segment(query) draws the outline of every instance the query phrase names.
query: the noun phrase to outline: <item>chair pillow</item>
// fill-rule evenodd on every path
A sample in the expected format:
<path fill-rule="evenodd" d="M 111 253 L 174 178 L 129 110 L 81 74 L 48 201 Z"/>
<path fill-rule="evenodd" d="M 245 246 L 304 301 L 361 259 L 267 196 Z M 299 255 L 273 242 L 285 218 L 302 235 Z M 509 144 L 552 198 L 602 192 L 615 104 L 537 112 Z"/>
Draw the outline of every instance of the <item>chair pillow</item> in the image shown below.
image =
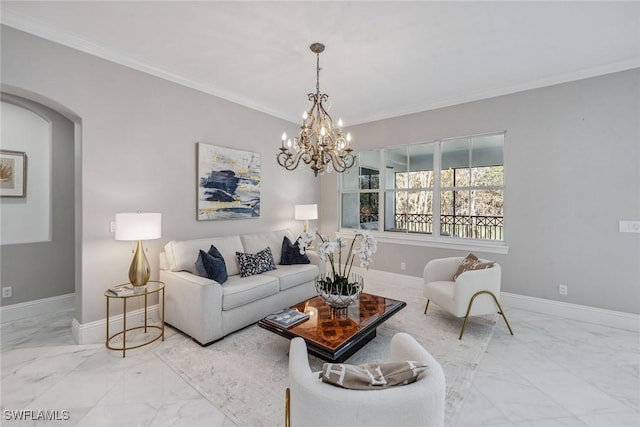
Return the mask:
<path fill-rule="evenodd" d="M 461 263 L 453 277 L 454 282 L 463 272 L 467 271 L 480 270 L 490 268 L 496 263 L 494 261 L 482 263 L 473 253 L 469 253 Z"/>
<path fill-rule="evenodd" d="M 285 236 L 282 243 L 281 260 L 280 265 L 307 264 L 311 262 L 310 261 L 306 253 L 301 254 L 298 240 L 292 244 L 290 239 L 286 236 Z"/>
<path fill-rule="evenodd" d="M 259 274 L 268 271 L 277 269 L 269 246 L 264 249 L 255 254 L 236 252 L 236 256 L 239 264 L 241 277 L 246 277 Z"/>
<path fill-rule="evenodd" d="M 396 362 L 374 363 L 359 365 L 324 363 L 322 371 L 320 373 L 322 382 L 348 389 L 363 390 L 376 390 L 413 383 L 419 379 L 423 373 L 427 374 L 429 367 L 427 364 L 413 361 L 406 361 L 402 362 Z"/>
<path fill-rule="evenodd" d="M 196 261 L 196 268 L 199 273 L 203 272 L 206 274 L 199 274 L 202 276 L 214 280 L 220 284 L 222 284 L 227 280 L 228 276 L 225 262 L 223 257 L 216 247 L 212 245 L 207 253 L 200 249 L 198 258 Z"/>

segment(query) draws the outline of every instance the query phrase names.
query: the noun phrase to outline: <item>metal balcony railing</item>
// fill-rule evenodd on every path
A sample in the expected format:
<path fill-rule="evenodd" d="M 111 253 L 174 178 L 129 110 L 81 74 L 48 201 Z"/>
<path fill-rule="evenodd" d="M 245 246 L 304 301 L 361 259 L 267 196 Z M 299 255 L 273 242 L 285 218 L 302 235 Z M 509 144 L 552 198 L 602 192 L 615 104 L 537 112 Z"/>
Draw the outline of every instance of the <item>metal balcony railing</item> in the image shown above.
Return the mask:
<path fill-rule="evenodd" d="M 439 234 L 462 238 L 493 240 L 503 240 L 503 216 L 471 216 L 449 215 L 440 215 L 441 233 Z M 430 214 L 417 214 L 395 213 L 395 230 L 400 231 L 400 230 L 414 233 L 433 233 L 433 216 Z"/>

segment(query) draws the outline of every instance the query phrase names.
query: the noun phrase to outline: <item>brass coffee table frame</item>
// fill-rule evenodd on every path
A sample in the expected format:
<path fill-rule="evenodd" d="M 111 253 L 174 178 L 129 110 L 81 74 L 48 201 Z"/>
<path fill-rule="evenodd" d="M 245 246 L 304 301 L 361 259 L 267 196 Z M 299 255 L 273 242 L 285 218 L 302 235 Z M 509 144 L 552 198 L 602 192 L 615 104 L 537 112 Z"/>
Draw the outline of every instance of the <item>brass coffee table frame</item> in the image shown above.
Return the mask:
<path fill-rule="evenodd" d="M 407 305 L 405 302 L 370 294 L 362 293 L 360 298 L 346 309 L 338 310 L 332 309 L 319 297 L 315 297 L 291 307 L 310 314 L 310 318 L 306 321 L 288 328 L 281 327 L 264 319 L 258 321 L 258 326 L 289 339 L 296 337 L 301 337 L 306 341 L 308 352 L 326 361 L 340 363 L 346 360 L 376 336 L 376 328 Z"/>
<path fill-rule="evenodd" d="M 149 281 L 144 289 L 136 289 L 133 295 L 123 296 L 119 296 L 108 291 L 105 292 L 106 302 L 106 338 L 105 345 L 108 349 L 122 351 L 122 357 L 126 357 L 126 351 L 144 346 L 152 343 L 160 339 L 164 340 L 164 318 L 165 296 L 165 283 L 158 281 Z M 127 302 L 129 298 L 139 297 L 144 295 L 144 325 L 127 329 Z M 111 299 L 119 299 L 123 301 L 123 330 L 109 336 L 110 303 Z M 159 303 L 161 306 L 161 313 L 160 326 L 152 325 L 148 325 L 148 296 L 157 293 L 159 296 Z M 147 333 L 148 329 L 156 329 L 160 331 L 158 335 L 140 344 L 129 346 L 126 345 L 126 341 L 127 333 L 139 329 L 144 329 L 144 333 Z M 112 340 L 120 336 L 122 334 L 122 346 L 118 347 L 111 344 Z"/>

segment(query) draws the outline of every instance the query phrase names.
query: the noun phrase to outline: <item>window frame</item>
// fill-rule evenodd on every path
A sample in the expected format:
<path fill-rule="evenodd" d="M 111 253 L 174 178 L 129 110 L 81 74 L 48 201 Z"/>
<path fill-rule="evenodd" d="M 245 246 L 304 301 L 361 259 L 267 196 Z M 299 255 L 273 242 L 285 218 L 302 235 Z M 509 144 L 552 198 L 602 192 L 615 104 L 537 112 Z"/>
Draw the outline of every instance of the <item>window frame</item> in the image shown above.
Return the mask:
<path fill-rule="evenodd" d="M 378 230 L 368 230 L 379 242 L 415 246 L 474 251 L 502 254 L 507 254 L 509 250 L 506 240 L 507 236 L 506 219 L 507 170 L 506 163 L 506 152 L 507 148 L 506 131 L 501 131 L 450 138 L 444 138 L 431 141 L 408 144 L 404 144 L 362 151 L 379 151 L 379 171 L 386 171 L 387 150 L 405 147 L 408 151 L 410 146 L 429 144 L 434 144 L 433 166 L 434 180 L 433 185 L 430 189 L 433 193 L 432 198 L 433 210 L 432 230 L 438 234 L 385 231 L 385 208 L 388 194 L 397 193 L 397 189 L 387 188 L 386 177 L 379 176 L 378 201 L 379 205 L 378 218 Z M 466 238 L 440 235 L 441 223 L 441 203 L 440 196 L 442 191 L 454 189 L 454 187 L 441 187 L 441 171 L 442 147 L 444 142 L 459 139 L 485 137 L 483 136 L 503 135 L 502 150 L 502 186 L 470 186 L 465 188 L 486 190 L 493 189 L 501 189 L 503 196 L 503 210 L 502 240 L 497 240 Z M 339 226 L 338 234 L 345 237 L 353 236 L 360 228 L 342 228 L 342 202 L 344 194 L 361 194 L 365 192 L 361 189 L 342 189 L 342 173 L 337 181 L 338 205 L 337 219 Z M 408 192 L 425 191 L 425 188 L 405 188 L 398 190 Z M 407 172 L 413 172 L 409 166 Z M 359 163 L 355 163 L 355 167 L 359 167 Z"/>

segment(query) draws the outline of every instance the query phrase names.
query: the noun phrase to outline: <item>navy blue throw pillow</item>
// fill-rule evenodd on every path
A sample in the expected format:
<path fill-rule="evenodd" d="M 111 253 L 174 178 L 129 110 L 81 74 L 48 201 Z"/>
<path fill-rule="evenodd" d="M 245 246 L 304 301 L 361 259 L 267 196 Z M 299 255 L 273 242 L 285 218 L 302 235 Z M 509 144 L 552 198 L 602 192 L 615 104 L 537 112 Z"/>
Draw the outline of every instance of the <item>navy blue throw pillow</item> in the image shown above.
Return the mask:
<path fill-rule="evenodd" d="M 300 254 L 299 242 L 296 239 L 296 242 L 292 244 L 289 238 L 285 236 L 282 243 L 281 260 L 280 264 L 284 265 L 303 264 L 309 264 L 310 261 L 306 253 Z"/>
<path fill-rule="evenodd" d="M 220 284 L 222 284 L 228 279 L 228 275 L 224 258 L 213 244 L 207 253 L 200 249 L 198 259 L 195 266 L 199 267 L 198 264 L 201 264 L 208 278 L 214 280 Z"/>

